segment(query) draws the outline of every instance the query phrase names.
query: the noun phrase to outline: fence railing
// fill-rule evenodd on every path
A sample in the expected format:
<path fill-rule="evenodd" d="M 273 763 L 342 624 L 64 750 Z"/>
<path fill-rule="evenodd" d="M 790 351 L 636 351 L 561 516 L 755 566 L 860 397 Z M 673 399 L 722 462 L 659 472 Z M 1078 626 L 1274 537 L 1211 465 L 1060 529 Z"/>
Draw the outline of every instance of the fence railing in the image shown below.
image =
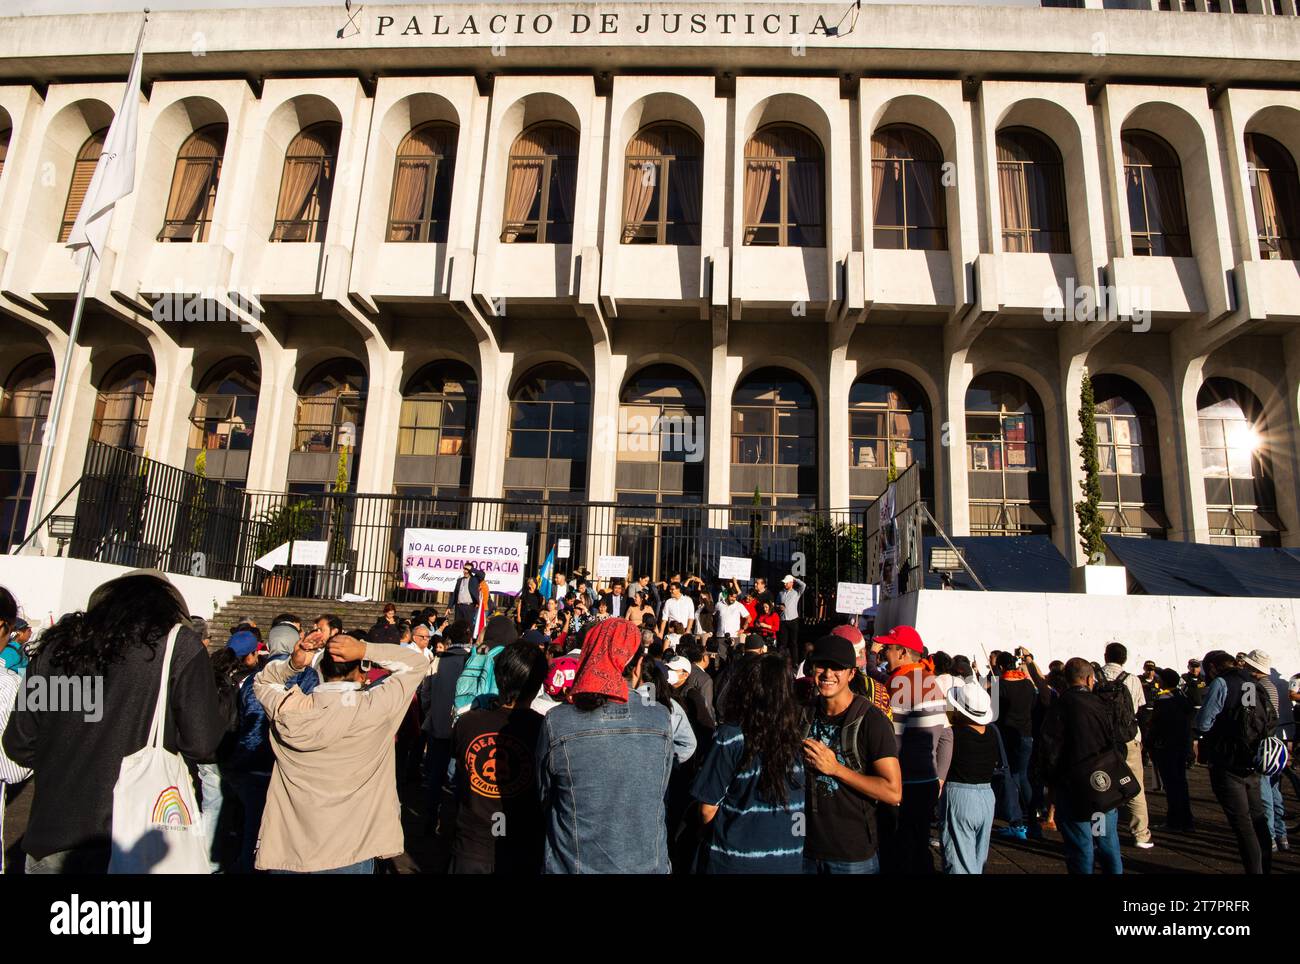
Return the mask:
<path fill-rule="evenodd" d="M 752 559 L 752 577 L 764 577 L 774 589 L 788 572 L 807 583 L 803 617 L 809 621 L 833 616 L 836 583 L 868 581 L 861 510 L 807 510 L 771 506 L 534 501 L 398 494 L 248 492 L 109 446 L 91 442 L 79 493 L 71 556 L 237 581 L 246 593 L 336 599 L 348 592 L 364 598 L 434 602 L 438 594 L 403 588 L 402 555 L 405 529 L 510 530 L 528 536 L 527 574 L 536 575 L 549 552 L 567 541 L 568 558 L 557 556 L 557 571 L 595 570 L 599 555 L 627 555 L 634 577 L 645 573 L 656 580 L 697 575 L 714 586 L 722 555 Z M 326 542 L 324 565 L 285 564 L 268 571 L 255 561 L 290 540 Z"/>

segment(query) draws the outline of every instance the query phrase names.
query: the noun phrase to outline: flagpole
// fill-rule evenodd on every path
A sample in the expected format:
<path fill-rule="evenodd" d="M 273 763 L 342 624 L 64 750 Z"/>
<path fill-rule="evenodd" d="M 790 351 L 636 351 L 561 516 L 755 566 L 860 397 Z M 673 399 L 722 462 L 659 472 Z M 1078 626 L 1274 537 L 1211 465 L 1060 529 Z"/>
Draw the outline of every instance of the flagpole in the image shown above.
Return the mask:
<path fill-rule="evenodd" d="M 42 431 L 42 450 L 36 490 L 28 510 L 29 515 L 27 535 L 30 536 L 43 517 L 45 503 L 49 489 L 49 476 L 57 435 L 57 430 L 66 394 L 71 365 L 84 311 L 85 296 L 92 263 L 97 256 L 93 246 L 85 244 L 87 248 L 62 366 L 59 370 L 49 416 Z M 149 8 L 145 9 L 133 57 L 133 64 L 140 57 L 145 29 L 148 21 Z M 43 549 L 43 541 L 38 533 L 33 541 L 36 546 Z M 128 88 L 123 98 L 133 96 L 129 86 L 133 72 L 128 75 Z"/>

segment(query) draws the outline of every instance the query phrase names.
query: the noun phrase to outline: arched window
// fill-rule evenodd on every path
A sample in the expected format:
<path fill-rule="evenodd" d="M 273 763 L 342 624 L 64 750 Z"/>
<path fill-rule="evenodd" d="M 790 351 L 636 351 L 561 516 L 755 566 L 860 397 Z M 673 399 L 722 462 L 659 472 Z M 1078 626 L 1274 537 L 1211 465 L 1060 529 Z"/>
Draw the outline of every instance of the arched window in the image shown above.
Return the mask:
<path fill-rule="evenodd" d="M 1210 378 L 1203 384 L 1197 399 L 1203 473 L 1211 539 L 1216 544 L 1251 546 L 1279 546 L 1281 525 L 1276 513 L 1276 501 L 1269 463 L 1268 436 L 1262 407 L 1254 394 L 1237 382 L 1224 378 Z"/>
<path fill-rule="evenodd" d="M 1066 196 L 1061 156 L 1055 145 L 1045 136 L 1029 128 L 1009 128 L 998 132 L 996 142 L 1004 252 L 1066 253 L 1070 251 Z"/>
<path fill-rule="evenodd" d="M 386 241 L 393 242 L 426 242 L 445 243 L 447 239 L 458 133 L 458 128 L 450 123 L 432 122 L 413 129 L 404 137 L 397 150 Z"/>
<path fill-rule="evenodd" d="M 620 498 L 652 502 L 688 495 L 700 496 L 703 491 L 703 468 L 705 457 L 704 418 L 705 407 L 704 394 L 698 383 L 685 371 L 675 365 L 659 364 L 640 369 L 629 381 L 621 393 L 619 414 L 616 488 Z"/>
<path fill-rule="evenodd" d="M 690 128 L 674 123 L 660 123 L 639 131 L 629 142 L 626 155 L 622 243 L 635 243 L 683 245 L 699 245 L 702 195 L 702 142 Z"/>
<path fill-rule="evenodd" d="M 571 244 L 576 191 L 579 133 L 562 123 L 546 123 L 534 126 L 522 132 L 513 143 L 509 158 L 502 241 L 508 243 L 528 242 L 562 244 Z"/>
<path fill-rule="evenodd" d="M 1274 139 L 1260 134 L 1246 134 L 1245 140 L 1249 177 L 1258 233 L 1261 259 L 1300 260 L 1300 182 L 1295 161 L 1288 150 Z"/>
<path fill-rule="evenodd" d="M 507 448 L 506 485 L 515 497 L 572 498 L 585 492 L 588 455 L 591 391 L 589 379 L 573 366 L 559 362 L 541 364 L 528 372 L 519 380 L 511 394 L 510 419 Z"/>
<path fill-rule="evenodd" d="M 163 225 L 157 240 L 207 242 L 216 199 L 228 128 L 227 124 L 213 124 L 194 132 L 184 143 L 178 153 Z"/>
<path fill-rule="evenodd" d="M 863 375 L 854 382 L 849 394 L 849 439 L 852 498 L 865 502 L 880 497 L 891 480 L 913 466 L 921 472 L 922 497 L 932 498 L 932 477 L 929 467 L 929 406 L 925 393 L 915 381 L 899 371 L 878 370 Z"/>
<path fill-rule="evenodd" d="M 104 128 L 91 134 L 78 151 L 68 195 L 66 201 L 58 237 L 59 243 L 66 243 L 75 223 L 107 137 L 108 129 Z"/>
<path fill-rule="evenodd" d="M 755 133 L 745 145 L 744 206 L 744 245 L 824 247 L 824 155 L 820 143 L 809 131 L 793 125 L 771 125 Z"/>
<path fill-rule="evenodd" d="M 251 451 L 260 384 L 259 366 L 253 358 L 235 357 L 223 361 L 212 367 L 200 382 L 191 414 L 189 449 Z"/>
<path fill-rule="evenodd" d="M 1190 239 L 1180 163 L 1177 154 L 1167 142 L 1148 131 L 1125 131 L 1121 138 L 1132 242 L 1135 256 L 1191 257 Z"/>
<path fill-rule="evenodd" d="M 770 504 L 811 507 L 815 505 L 818 493 L 817 453 L 817 413 L 815 397 L 806 382 L 790 371 L 777 368 L 765 368 L 754 371 L 739 384 L 733 394 L 731 452 L 731 481 L 733 503 L 749 504 L 757 488 L 761 501 Z"/>
<path fill-rule="evenodd" d="M 1005 373 L 985 373 L 972 380 L 965 397 L 971 533 L 975 535 L 999 535 L 1050 534 L 1052 522 L 1043 434 L 1042 406 L 1035 391 L 1020 378 Z"/>
<path fill-rule="evenodd" d="M 0 131 L 0 176 L 2 176 L 12 131 L 11 129 Z"/>
<path fill-rule="evenodd" d="M 271 240 L 289 242 L 322 242 L 327 227 L 342 126 L 336 122 L 321 122 L 300 131 L 290 143 L 286 153 Z"/>
<path fill-rule="evenodd" d="M 40 444 L 42 440 L 41 426 L 48 414 L 55 376 L 52 357 L 45 355 L 36 355 L 27 359 L 15 367 L 4 384 L 3 394 L 0 398 L 0 445 L 21 444 Z"/>
<path fill-rule="evenodd" d="M 931 135 L 915 127 L 900 124 L 887 126 L 876 131 L 872 138 L 874 246 L 879 249 L 947 250 L 946 201 L 942 183 L 943 156 Z"/>
<path fill-rule="evenodd" d="M 336 453 L 346 446 L 355 454 L 360 449 L 367 384 L 366 371 L 360 363 L 351 359 L 336 359 L 317 366 L 303 381 L 299 389 L 295 421 L 294 450 L 301 453 Z"/>
<path fill-rule="evenodd" d="M 477 419 L 479 387 L 476 375 L 468 365 L 454 360 L 442 360 L 424 366 L 410 379 L 405 387 L 400 415 L 395 482 L 401 492 L 421 491 L 429 494 L 468 495 L 472 469 L 473 435 Z"/>
<path fill-rule="evenodd" d="M 146 355 L 136 355 L 123 360 L 111 369 L 101 383 L 92 424 L 92 440 L 143 454 L 147 426 L 150 412 L 154 374 L 153 362 Z"/>
<path fill-rule="evenodd" d="M 1147 394 L 1131 380 L 1115 375 L 1104 374 L 1092 377 L 1096 414 L 1097 444 L 1102 494 L 1101 507 L 1107 531 L 1123 535 L 1165 539 L 1169 523 L 1164 511 L 1159 446 L 1154 408 Z"/>

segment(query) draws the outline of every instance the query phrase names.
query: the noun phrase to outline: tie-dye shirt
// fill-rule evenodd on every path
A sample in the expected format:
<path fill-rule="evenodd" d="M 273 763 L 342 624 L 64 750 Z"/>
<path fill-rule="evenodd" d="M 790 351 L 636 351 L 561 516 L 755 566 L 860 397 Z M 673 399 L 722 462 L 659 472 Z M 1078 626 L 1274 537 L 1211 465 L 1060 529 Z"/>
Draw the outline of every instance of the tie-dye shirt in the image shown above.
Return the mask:
<path fill-rule="evenodd" d="M 715 732 L 714 741 L 692 786 L 692 795 L 702 803 L 720 808 L 711 824 L 712 836 L 706 857 L 708 873 L 797 873 L 801 872 L 804 835 L 804 773 L 801 760 L 796 758 L 785 804 L 774 804 L 764 798 L 758 789 L 762 761 L 756 758 L 742 769 L 741 762 L 744 755 L 744 735 L 738 726 L 723 723 Z"/>

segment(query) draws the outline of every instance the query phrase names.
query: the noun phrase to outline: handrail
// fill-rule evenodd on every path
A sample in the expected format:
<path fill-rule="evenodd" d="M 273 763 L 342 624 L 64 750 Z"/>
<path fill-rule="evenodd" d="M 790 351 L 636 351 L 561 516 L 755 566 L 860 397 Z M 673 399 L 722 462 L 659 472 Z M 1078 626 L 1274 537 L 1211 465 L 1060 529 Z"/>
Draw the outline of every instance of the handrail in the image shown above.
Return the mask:
<path fill-rule="evenodd" d="M 11 555 L 17 555 L 47 523 L 54 514 L 80 485 L 83 477 L 79 477 L 65 494 L 59 500 L 55 505 L 30 531 L 24 540 L 16 547 L 10 550 Z"/>

